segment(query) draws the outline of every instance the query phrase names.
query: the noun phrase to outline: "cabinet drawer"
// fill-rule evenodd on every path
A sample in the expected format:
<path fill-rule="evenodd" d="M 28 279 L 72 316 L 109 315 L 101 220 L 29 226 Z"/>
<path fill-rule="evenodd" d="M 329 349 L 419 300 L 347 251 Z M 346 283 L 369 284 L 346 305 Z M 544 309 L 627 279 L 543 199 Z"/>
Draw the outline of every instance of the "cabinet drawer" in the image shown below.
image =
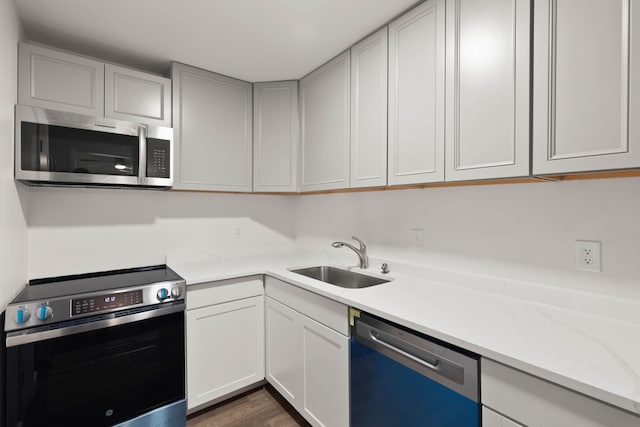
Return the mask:
<path fill-rule="evenodd" d="M 506 418 L 488 408 L 484 406 L 482 408 L 482 427 L 524 427 L 524 426 Z"/>
<path fill-rule="evenodd" d="M 593 427 L 636 427 L 640 425 L 640 417 L 625 411 L 517 370 L 484 358 L 481 362 L 481 389 L 482 403 L 500 413 L 529 427 L 568 426 Z"/>
<path fill-rule="evenodd" d="M 262 295 L 264 294 L 264 290 L 262 276 L 254 276 L 248 278 L 232 279 L 205 283 L 189 286 L 187 290 L 186 303 L 186 309 L 190 310 L 211 305 Z"/>
<path fill-rule="evenodd" d="M 348 307 L 342 304 L 324 297 L 302 289 L 290 284 L 268 276 L 265 279 L 265 291 L 268 296 L 336 331 L 345 336 L 349 336 L 348 315 Z"/>

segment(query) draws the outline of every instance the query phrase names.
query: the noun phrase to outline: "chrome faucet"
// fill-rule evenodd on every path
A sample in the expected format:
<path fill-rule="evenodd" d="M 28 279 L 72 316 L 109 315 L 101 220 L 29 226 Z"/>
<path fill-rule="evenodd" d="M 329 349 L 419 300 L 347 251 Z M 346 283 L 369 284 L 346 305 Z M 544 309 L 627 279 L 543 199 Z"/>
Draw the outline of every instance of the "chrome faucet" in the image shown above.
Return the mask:
<path fill-rule="evenodd" d="M 357 241 L 361 247 L 359 249 L 348 243 L 344 242 L 337 241 L 332 243 L 332 247 L 336 248 L 340 248 L 345 246 L 354 251 L 358 255 L 360 262 L 360 269 L 367 269 L 369 265 L 367 253 L 367 248 L 363 241 L 356 237 L 357 236 L 352 236 L 352 239 Z"/>

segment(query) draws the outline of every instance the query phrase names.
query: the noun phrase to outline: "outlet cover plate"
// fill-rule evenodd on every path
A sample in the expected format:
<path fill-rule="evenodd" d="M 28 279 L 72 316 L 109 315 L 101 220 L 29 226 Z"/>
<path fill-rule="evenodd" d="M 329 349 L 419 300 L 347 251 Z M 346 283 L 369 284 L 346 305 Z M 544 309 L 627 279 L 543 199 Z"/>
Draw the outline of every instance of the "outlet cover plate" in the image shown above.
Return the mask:
<path fill-rule="evenodd" d="M 584 271 L 600 272 L 602 271 L 601 248 L 601 242 L 597 241 L 576 240 L 575 245 L 575 256 L 576 269 Z"/>

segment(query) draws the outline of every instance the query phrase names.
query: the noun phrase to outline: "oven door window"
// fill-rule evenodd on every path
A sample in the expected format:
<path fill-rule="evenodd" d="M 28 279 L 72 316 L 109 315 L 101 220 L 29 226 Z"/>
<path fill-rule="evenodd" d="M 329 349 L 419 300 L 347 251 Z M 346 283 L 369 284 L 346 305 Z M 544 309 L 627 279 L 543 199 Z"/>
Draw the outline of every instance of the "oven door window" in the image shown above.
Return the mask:
<path fill-rule="evenodd" d="M 23 170 L 74 173 L 126 176 L 137 176 L 139 164 L 139 144 L 138 137 L 133 135 L 126 135 L 26 122 L 21 122 L 21 165 Z"/>
<path fill-rule="evenodd" d="M 178 312 L 173 314 L 104 329 L 8 348 L 7 352 L 8 366 L 19 368 L 7 370 L 8 391 L 8 426 L 108 426 L 122 422 L 164 405 L 184 398 L 184 313 Z"/>

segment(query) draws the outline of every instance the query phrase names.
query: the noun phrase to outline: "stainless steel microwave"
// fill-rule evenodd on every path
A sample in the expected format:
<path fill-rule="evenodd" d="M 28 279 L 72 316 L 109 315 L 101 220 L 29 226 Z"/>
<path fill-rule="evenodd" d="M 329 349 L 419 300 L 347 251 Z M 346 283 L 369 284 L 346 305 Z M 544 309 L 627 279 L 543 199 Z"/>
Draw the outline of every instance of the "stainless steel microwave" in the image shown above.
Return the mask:
<path fill-rule="evenodd" d="M 20 105 L 16 105 L 15 116 L 15 178 L 31 185 L 56 185 L 101 186 L 166 189 L 172 187 L 173 156 L 173 129 L 120 120 L 87 116 Z"/>

